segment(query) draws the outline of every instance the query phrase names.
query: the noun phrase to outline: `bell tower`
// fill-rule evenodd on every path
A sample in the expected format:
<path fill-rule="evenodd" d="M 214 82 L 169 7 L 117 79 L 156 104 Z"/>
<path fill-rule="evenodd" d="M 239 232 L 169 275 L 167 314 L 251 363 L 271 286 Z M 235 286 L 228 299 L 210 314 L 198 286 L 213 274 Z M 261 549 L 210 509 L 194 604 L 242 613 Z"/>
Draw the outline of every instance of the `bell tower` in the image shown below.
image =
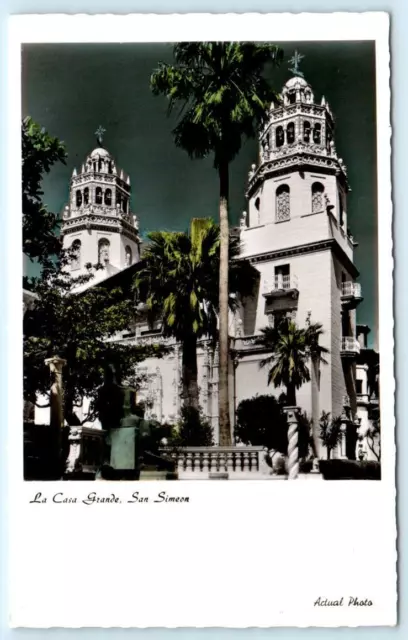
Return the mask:
<path fill-rule="evenodd" d="M 248 258 L 259 273 L 259 293 L 253 300 L 247 300 L 242 312 L 245 336 L 255 335 L 268 324 L 272 325 L 283 316 L 291 316 L 301 328 L 308 322 L 323 324 L 324 334 L 320 343 L 331 351 L 327 357 L 328 364 L 321 364 L 320 385 L 320 410 L 330 411 L 334 417 L 340 415 L 346 406 L 356 413 L 355 362 L 360 349 L 356 334 L 355 308 L 362 298 L 360 285 L 355 280 L 358 274 L 352 258 L 355 243 L 347 225 L 347 194 L 349 190 L 346 166 L 336 151 L 334 136 L 334 119 L 329 105 L 324 96 L 317 102 L 312 88 L 299 69 L 300 55 L 296 52 L 292 60 L 292 76 L 283 87 L 281 104 L 271 104 L 268 120 L 260 135 L 259 162 L 251 167 L 247 189 L 248 211 L 243 214 L 241 221 L 242 257 Z M 298 391 L 298 404 L 311 415 L 311 393 L 309 382 Z M 248 397 L 256 392 L 274 393 L 273 387 L 262 388 L 261 380 L 254 370 L 254 389 L 243 390 L 243 397 Z M 252 355 L 258 369 L 260 356 Z M 252 378 L 248 367 L 246 381 Z M 266 379 L 265 371 L 260 374 Z"/>
<path fill-rule="evenodd" d="M 74 167 L 70 187 L 70 199 L 64 210 L 61 231 L 64 248 L 72 247 L 75 251 L 75 257 L 70 266 L 73 275 L 79 275 L 85 272 L 85 264 L 102 264 L 104 269 L 97 272 L 96 279 L 105 278 L 129 266 L 140 259 L 140 248 L 141 242 L 138 232 L 138 218 L 130 212 L 130 178 L 123 170 L 119 170 L 114 159 L 103 145 L 104 128 L 99 127 L 96 133 L 98 146 L 88 155 L 79 172 Z"/>

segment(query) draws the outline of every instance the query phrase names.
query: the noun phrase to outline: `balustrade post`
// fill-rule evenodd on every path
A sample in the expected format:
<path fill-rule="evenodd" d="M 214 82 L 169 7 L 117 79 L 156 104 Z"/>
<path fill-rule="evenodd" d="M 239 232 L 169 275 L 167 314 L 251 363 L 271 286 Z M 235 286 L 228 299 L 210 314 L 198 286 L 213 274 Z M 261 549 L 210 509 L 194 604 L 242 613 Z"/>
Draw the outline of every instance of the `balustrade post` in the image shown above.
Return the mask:
<path fill-rule="evenodd" d="M 298 420 L 297 416 L 299 411 L 299 407 L 285 407 L 284 410 L 287 416 L 288 428 L 288 468 L 289 470 L 288 479 L 291 480 L 297 479 L 299 472 L 299 461 L 298 438 Z"/>

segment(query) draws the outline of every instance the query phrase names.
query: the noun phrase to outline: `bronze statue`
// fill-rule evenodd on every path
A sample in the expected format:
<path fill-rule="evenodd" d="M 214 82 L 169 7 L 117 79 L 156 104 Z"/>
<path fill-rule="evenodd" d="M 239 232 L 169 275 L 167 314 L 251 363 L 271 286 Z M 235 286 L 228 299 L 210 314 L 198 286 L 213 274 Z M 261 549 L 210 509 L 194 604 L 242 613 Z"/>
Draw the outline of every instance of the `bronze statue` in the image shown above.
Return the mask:
<path fill-rule="evenodd" d="M 142 467 L 152 467 L 162 470 L 174 470 L 174 462 L 159 454 L 161 436 L 159 423 L 152 420 L 145 420 L 143 411 L 136 403 L 136 390 L 128 385 L 120 384 L 117 379 L 117 372 L 111 364 L 105 371 L 105 380 L 99 392 L 96 408 L 102 427 L 106 433 L 103 451 L 102 467 L 96 476 L 108 479 L 138 479 Z"/>

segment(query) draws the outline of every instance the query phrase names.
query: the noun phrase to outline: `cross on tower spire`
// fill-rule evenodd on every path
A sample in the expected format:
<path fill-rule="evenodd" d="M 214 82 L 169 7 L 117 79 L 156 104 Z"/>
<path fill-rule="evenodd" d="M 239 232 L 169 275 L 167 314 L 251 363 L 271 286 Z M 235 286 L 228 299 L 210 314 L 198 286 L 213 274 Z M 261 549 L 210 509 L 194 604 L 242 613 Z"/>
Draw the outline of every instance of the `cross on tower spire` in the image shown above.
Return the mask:
<path fill-rule="evenodd" d="M 289 59 L 289 63 L 293 65 L 288 69 L 293 73 L 293 75 L 297 76 L 304 77 L 304 76 L 303 72 L 299 70 L 299 65 L 301 61 L 305 56 L 301 54 L 296 50 L 295 49 L 294 55 Z"/>
<path fill-rule="evenodd" d="M 99 146 L 103 146 L 103 136 L 106 131 L 107 130 L 100 125 L 99 126 L 95 133 L 97 140 L 97 142 Z"/>

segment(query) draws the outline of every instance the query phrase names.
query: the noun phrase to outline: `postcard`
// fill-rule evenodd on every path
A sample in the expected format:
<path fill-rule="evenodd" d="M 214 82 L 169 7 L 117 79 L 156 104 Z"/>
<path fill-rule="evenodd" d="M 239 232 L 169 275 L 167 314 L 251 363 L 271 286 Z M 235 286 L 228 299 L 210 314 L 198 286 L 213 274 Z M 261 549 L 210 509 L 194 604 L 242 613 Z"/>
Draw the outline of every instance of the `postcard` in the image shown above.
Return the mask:
<path fill-rule="evenodd" d="M 393 304 L 389 19 L 386 13 L 12 16 L 9 23 L 8 154 L 9 341 L 10 623 L 13 627 L 318 627 L 395 625 L 397 604 Z"/>

